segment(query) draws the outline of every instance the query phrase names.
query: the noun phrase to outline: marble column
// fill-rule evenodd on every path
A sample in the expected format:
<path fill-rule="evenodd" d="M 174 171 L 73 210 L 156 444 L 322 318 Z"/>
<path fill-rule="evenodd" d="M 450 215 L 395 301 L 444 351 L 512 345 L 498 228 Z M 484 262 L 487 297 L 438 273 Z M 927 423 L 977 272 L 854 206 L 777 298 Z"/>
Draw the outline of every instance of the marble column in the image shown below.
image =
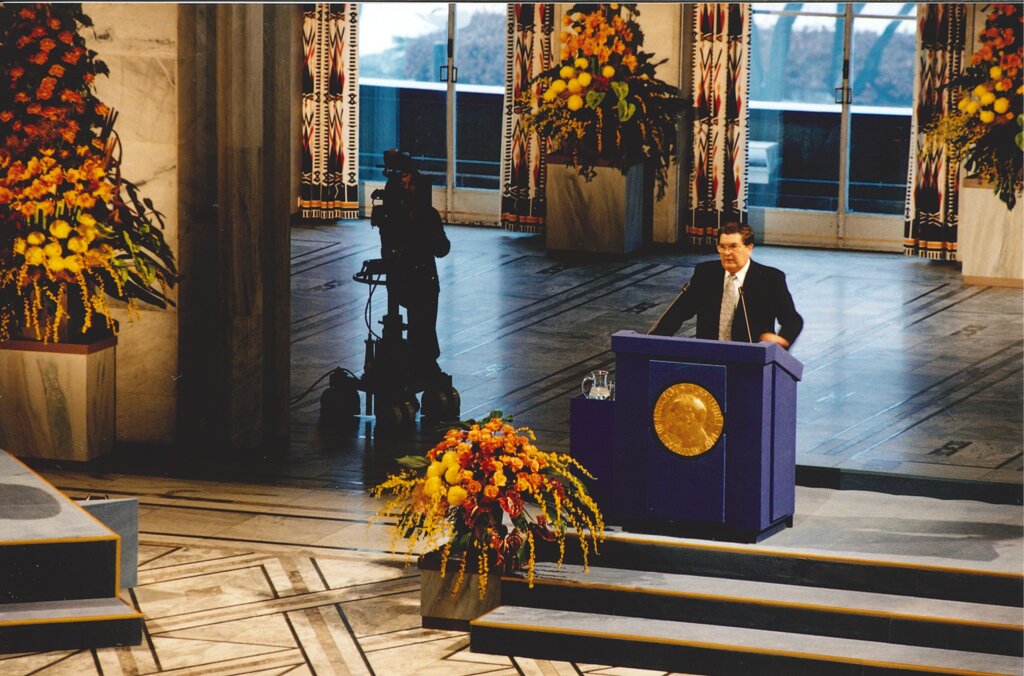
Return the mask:
<path fill-rule="evenodd" d="M 269 453 L 286 450 L 288 430 L 289 341 L 289 206 L 294 197 L 291 180 L 297 160 L 297 139 L 291 136 L 291 106 L 298 106 L 299 90 L 296 81 L 301 62 L 301 11 L 297 5 L 228 4 L 224 5 L 179 5 L 179 128 L 182 300 L 179 359 L 181 366 L 178 427 L 180 441 L 191 448 L 251 449 Z"/>

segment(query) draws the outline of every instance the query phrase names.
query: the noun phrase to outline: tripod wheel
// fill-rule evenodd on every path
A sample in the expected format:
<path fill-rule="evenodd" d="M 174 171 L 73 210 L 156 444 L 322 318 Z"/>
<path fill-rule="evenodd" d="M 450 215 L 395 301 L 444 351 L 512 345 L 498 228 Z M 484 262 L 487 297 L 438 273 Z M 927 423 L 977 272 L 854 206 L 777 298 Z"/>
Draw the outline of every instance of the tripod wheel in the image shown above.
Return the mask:
<path fill-rule="evenodd" d="M 332 379 L 332 384 L 321 393 L 320 404 L 320 421 L 325 424 L 340 425 L 350 425 L 356 423 L 360 408 L 360 397 L 354 381 L 346 378 L 340 378 L 336 380 Z"/>
<path fill-rule="evenodd" d="M 418 405 L 415 400 L 394 402 L 392 401 L 378 400 L 377 404 L 376 417 L 378 423 L 385 425 L 404 425 L 414 423 Z"/>
<path fill-rule="evenodd" d="M 461 399 L 457 390 L 450 385 L 442 387 L 427 389 L 422 396 L 423 417 L 439 421 L 457 421 L 460 415 Z"/>

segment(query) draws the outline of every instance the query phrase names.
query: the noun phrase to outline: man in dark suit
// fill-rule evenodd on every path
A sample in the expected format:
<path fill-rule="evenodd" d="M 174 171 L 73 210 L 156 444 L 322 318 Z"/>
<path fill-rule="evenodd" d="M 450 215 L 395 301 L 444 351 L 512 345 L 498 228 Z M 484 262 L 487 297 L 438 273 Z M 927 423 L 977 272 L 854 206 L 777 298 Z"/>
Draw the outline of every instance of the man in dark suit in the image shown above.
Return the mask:
<path fill-rule="evenodd" d="M 775 342 L 788 349 L 802 330 L 804 320 L 796 310 L 782 271 L 757 263 L 750 258 L 754 246 L 752 229 L 747 225 L 728 223 L 719 229 L 718 250 L 721 261 L 708 261 L 696 265 L 691 279 L 649 333 L 656 335 L 672 336 L 685 320 L 697 315 L 696 338 L 752 342 Z"/>

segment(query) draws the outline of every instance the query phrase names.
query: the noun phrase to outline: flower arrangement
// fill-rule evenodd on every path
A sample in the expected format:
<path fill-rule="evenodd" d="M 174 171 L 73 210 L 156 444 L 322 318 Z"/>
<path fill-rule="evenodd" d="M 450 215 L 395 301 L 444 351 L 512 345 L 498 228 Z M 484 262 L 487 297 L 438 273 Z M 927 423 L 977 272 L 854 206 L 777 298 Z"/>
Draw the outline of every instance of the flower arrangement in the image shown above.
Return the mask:
<path fill-rule="evenodd" d="M 109 70 L 85 44 L 78 27 L 93 25 L 79 5 L 43 4 L 26 5 L 0 4 L 0 279 L 0 341 L 9 339 L 16 328 L 41 341 L 59 341 L 58 327 L 71 311 L 83 334 L 92 327 L 94 315 L 102 315 L 107 330 L 116 331 L 106 296 L 126 301 L 132 311 L 136 299 L 164 308 L 171 303 L 166 294 L 176 278 L 175 260 L 161 233 L 164 221 L 148 199 L 140 199 L 137 187 L 120 176 L 120 145 L 113 127 L 117 115 L 94 95 L 94 79 Z"/>
<path fill-rule="evenodd" d="M 1008 208 L 1012 209 L 1022 188 L 1022 151 L 1024 147 L 1024 62 L 1024 46 L 1021 41 L 1023 16 L 1019 4 L 990 4 L 984 28 L 979 35 L 981 47 L 971 56 L 970 65 L 947 85 L 961 96 L 956 110 L 941 117 L 928 128 L 928 140 L 933 143 L 944 143 L 953 158 L 962 160 L 967 171 L 992 184 L 995 192 Z"/>
<path fill-rule="evenodd" d="M 393 530 L 396 540 L 405 538 L 409 554 L 420 544 L 441 546 L 441 576 L 445 574 L 448 558 L 461 554 L 454 592 L 462 585 L 470 558 L 476 558 L 480 598 L 484 598 L 489 570 L 511 571 L 526 565 L 529 584 L 532 588 L 538 538 L 558 543 L 560 565 L 564 557 L 567 528 L 576 529 L 585 567 L 592 549 L 595 553 L 604 531 L 603 516 L 583 484 L 581 476 L 593 478 L 577 461 L 567 455 L 538 450 L 532 429 L 516 426 L 499 411 L 493 411 L 484 422 L 470 420 L 448 430 L 443 440 L 422 456 L 407 456 L 398 461 L 406 468 L 372 489 L 374 497 L 389 497 L 380 515 L 398 514 Z"/>
<path fill-rule="evenodd" d="M 655 62 L 652 54 L 641 51 L 643 34 L 636 20 L 640 13 L 636 4 L 575 4 L 564 18 L 561 35 L 560 63 L 537 75 L 523 95 L 525 127 L 548 140 L 551 147 L 567 156 L 567 164 L 589 181 L 596 173 L 594 168 L 602 159 L 609 160 L 625 174 L 630 165 L 649 161 L 654 163 L 659 199 L 664 196 L 669 164 L 675 161 L 676 116 L 684 104 L 677 89 L 656 78 L 656 70 L 665 60 Z"/>

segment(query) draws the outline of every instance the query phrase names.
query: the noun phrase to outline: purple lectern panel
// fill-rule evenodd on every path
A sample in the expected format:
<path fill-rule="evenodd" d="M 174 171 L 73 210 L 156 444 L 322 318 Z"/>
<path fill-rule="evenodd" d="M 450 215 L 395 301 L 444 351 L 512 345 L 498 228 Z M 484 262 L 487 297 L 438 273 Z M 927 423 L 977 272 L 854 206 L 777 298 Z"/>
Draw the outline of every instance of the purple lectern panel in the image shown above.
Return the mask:
<path fill-rule="evenodd" d="M 646 505 L 648 513 L 671 519 L 696 520 L 722 524 L 725 519 L 725 473 L 727 453 L 727 439 L 724 433 L 707 452 L 697 456 L 682 456 L 668 449 L 658 437 L 653 425 L 653 420 L 649 415 L 646 436 Z M 666 389 L 680 382 L 693 383 L 709 391 L 720 405 L 724 418 L 728 419 L 726 388 L 726 367 L 719 365 L 696 364 L 651 359 L 648 363 L 648 387 L 646 410 L 653 411 L 657 402 Z"/>

